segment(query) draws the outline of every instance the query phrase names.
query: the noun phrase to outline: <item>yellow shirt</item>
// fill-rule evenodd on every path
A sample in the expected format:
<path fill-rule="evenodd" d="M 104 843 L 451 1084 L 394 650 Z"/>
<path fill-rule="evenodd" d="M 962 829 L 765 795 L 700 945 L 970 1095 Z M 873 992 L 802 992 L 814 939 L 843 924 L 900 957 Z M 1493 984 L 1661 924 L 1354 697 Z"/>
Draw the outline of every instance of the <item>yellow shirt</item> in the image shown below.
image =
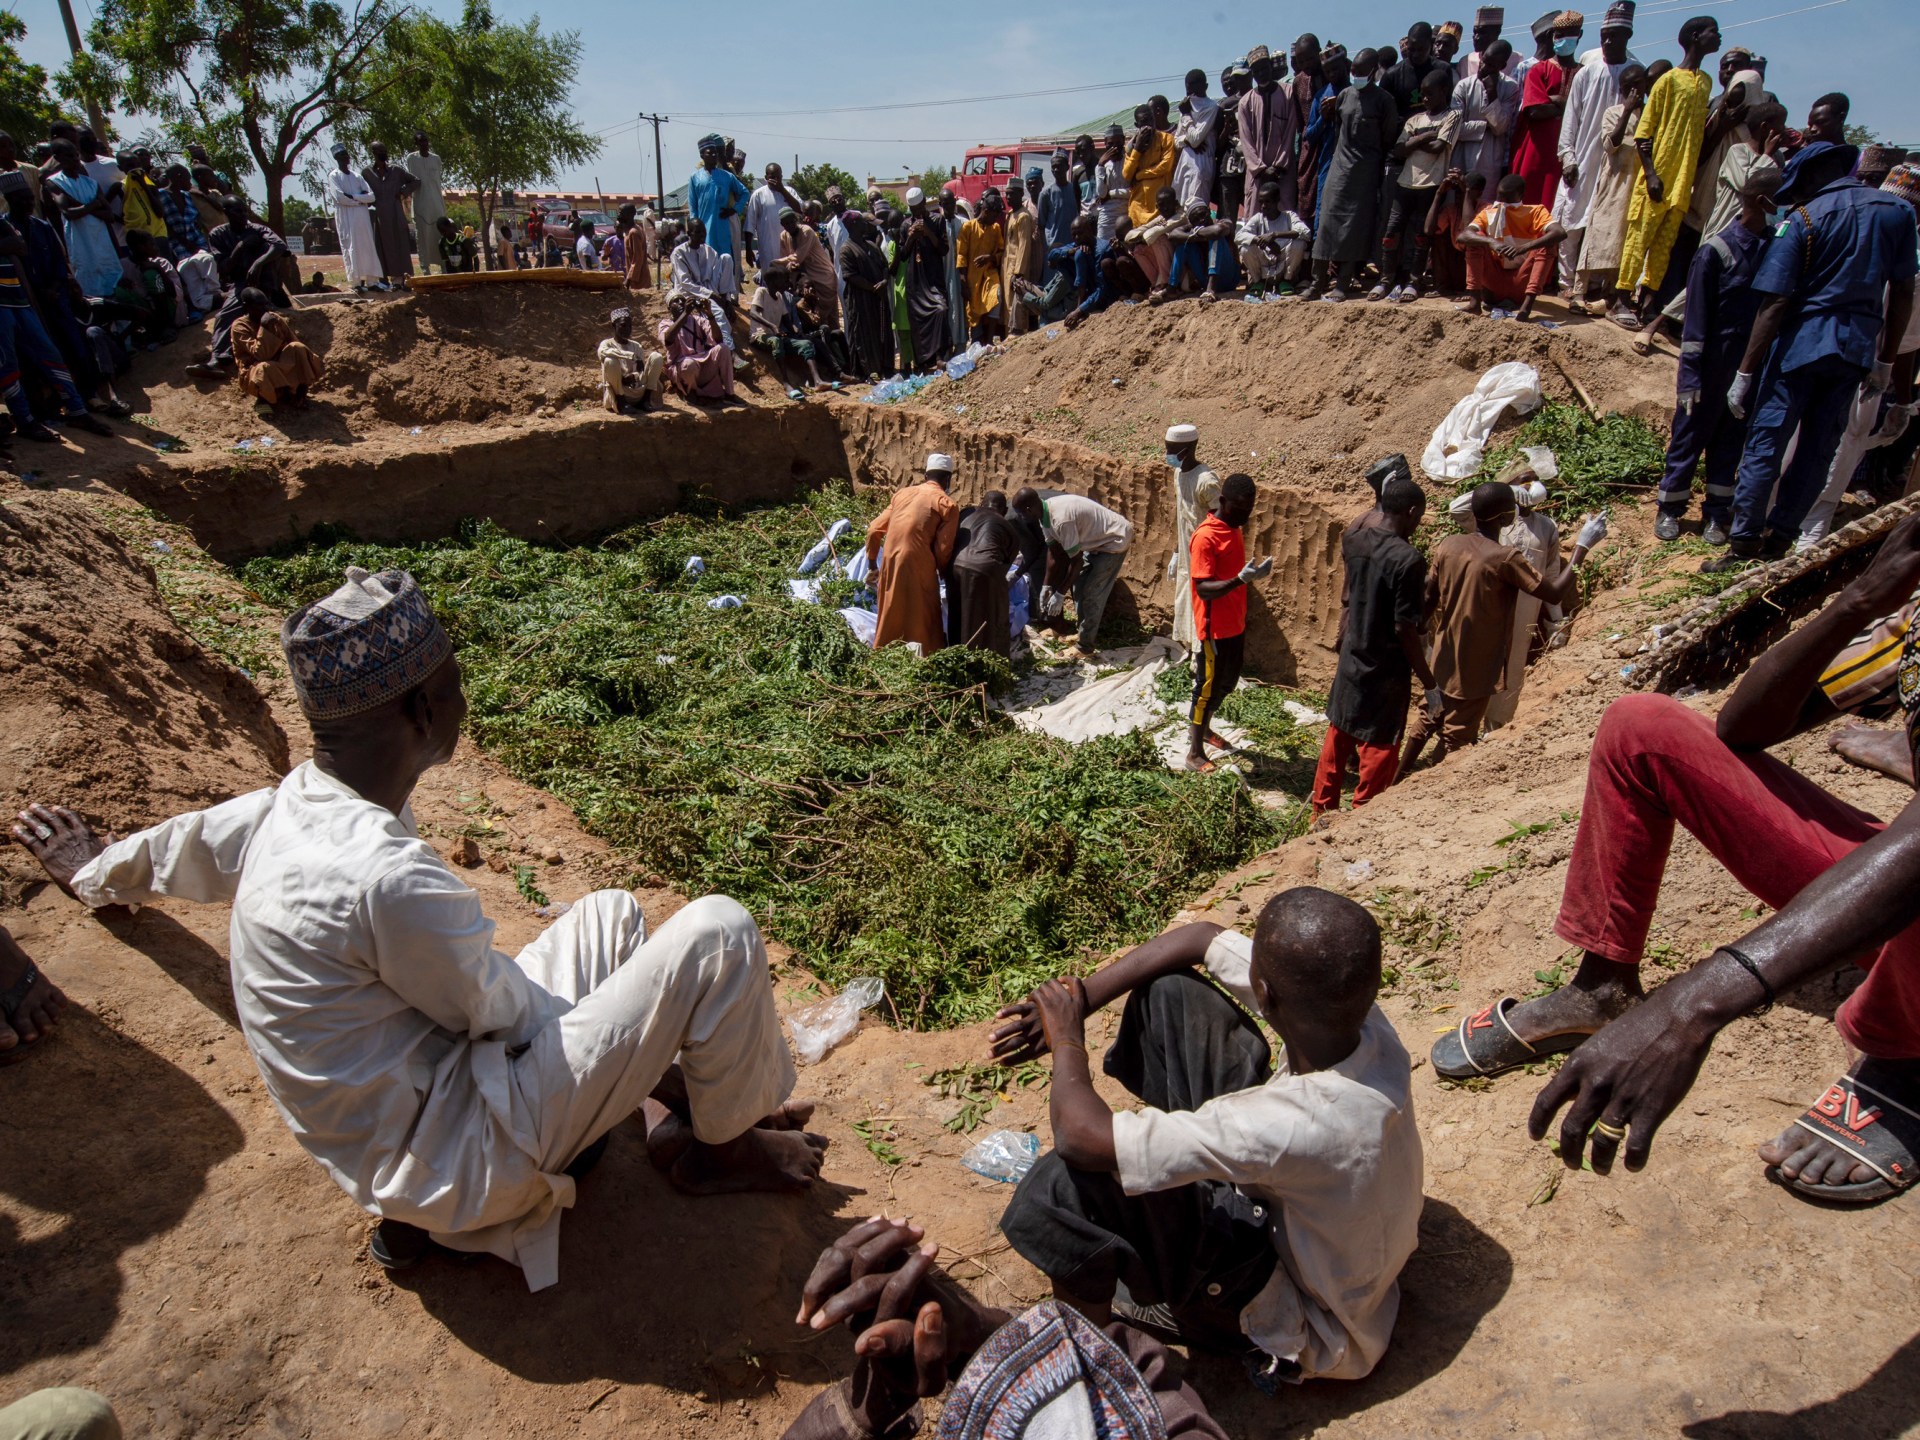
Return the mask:
<path fill-rule="evenodd" d="M 956 253 L 956 264 L 963 278 L 967 299 L 967 320 L 969 327 L 976 325 L 1001 303 L 1002 293 L 1001 269 L 1006 245 L 1003 227 L 998 223 L 987 225 L 974 218 L 963 223 L 959 234 Z M 984 259 L 990 263 L 975 263 Z"/>
<path fill-rule="evenodd" d="M 1157 214 L 1157 197 L 1159 190 L 1170 185 L 1176 160 L 1176 146 L 1172 135 L 1153 130 L 1143 148 L 1127 150 L 1123 166 L 1123 175 L 1129 185 L 1129 221 L 1135 228 L 1150 223 Z"/>
<path fill-rule="evenodd" d="M 1655 213 L 1676 206 L 1683 211 L 1690 206 L 1692 186 L 1705 135 L 1712 82 L 1706 73 L 1675 68 L 1654 84 L 1636 132 L 1636 140 L 1651 140 L 1653 166 L 1663 185 L 1663 200 L 1656 204 L 1647 197 L 1644 185 L 1636 186 L 1633 193 L 1633 215 Z"/>
<path fill-rule="evenodd" d="M 164 246 L 168 238 L 168 229 L 157 198 L 157 189 L 151 181 L 144 181 L 130 173 L 125 179 L 124 200 L 124 222 L 127 229 L 147 233 Z M 170 251 L 163 249 L 163 253 L 170 255 Z"/>

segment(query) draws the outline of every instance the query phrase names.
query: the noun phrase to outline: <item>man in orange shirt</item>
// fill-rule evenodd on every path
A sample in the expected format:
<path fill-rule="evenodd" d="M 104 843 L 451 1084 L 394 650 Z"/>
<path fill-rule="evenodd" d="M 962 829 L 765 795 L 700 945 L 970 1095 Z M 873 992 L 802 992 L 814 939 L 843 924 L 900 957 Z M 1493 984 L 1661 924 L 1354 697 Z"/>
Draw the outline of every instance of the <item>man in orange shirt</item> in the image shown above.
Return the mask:
<path fill-rule="evenodd" d="M 875 649 L 896 641 L 918 643 L 924 656 L 942 648 L 945 638 L 939 576 L 952 560 L 958 530 L 959 508 L 949 495 L 955 464 L 951 456 L 935 452 L 927 457 L 924 482 L 898 489 L 887 509 L 870 524 L 865 548 L 869 566 L 880 556 L 877 576 L 878 618 Z"/>
<path fill-rule="evenodd" d="M 1211 732 L 1211 722 L 1220 705 L 1238 684 L 1243 663 L 1247 608 L 1246 586 L 1271 572 L 1273 559 L 1247 564 L 1242 531 L 1251 514 L 1256 494 L 1253 480 L 1237 472 L 1223 481 L 1215 509 L 1194 531 L 1189 554 L 1195 630 L 1198 647 L 1193 656 L 1195 688 L 1191 709 L 1189 751 L 1184 763 L 1186 769 L 1207 774 L 1217 768 L 1204 752 L 1206 742 L 1225 749 L 1225 742 Z"/>
<path fill-rule="evenodd" d="M 1468 299 L 1463 312 L 1476 315 L 1495 301 L 1519 302 L 1513 318 L 1523 321 L 1530 318 L 1534 300 L 1554 279 L 1558 247 L 1566 232 L 1545 206 L 1522 204 L 1525 181 L 1519 174 L 1510 174 L 1499 180 L 1497 203 L 1480 211 L 1458 240 L 1466 255 Z"/>

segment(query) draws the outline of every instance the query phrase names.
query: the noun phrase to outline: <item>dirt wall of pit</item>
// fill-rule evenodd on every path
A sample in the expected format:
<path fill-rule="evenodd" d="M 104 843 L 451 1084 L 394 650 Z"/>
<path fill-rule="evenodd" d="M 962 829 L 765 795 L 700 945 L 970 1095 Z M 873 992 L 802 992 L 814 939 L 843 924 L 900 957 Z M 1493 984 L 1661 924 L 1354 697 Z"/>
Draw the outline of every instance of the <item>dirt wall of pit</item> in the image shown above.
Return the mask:
<path fill-rule="evenodd" d="M 838 429 L 822 407 L 799 405 L 693 414 L 669 412 L 638 419 L 581 418 L 563 429 L 460 435 L 441 447 L 358 456 L 353 448 L 275 452 L 197 462 L 147 464 L 116 478 L 116 487 L 192 531 L 202 547 L 228 564 L 301 540 L 321 526 L 341 526 L 362 540 L 393 544 L 446 536 L 467 518 L 485 518 L 526 539 L 580 542 L 645 517 L 671 512 L 700 492 L 731 506 L 781 502 L 846 470 Z"/>

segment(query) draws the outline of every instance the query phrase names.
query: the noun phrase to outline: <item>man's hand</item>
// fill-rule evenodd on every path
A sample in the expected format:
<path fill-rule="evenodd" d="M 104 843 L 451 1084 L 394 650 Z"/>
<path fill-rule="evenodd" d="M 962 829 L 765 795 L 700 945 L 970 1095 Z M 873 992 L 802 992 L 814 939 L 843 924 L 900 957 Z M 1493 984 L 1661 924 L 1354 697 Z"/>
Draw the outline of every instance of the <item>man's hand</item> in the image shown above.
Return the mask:
<path fill-rule="evenodd" d="M 1911 421 L 1916 407 L 1914 403 L 1890 405 L 1876 436 L 1884 443 L 1892 443 L 1903 435 Z"/>
<path fill-rule="evenodd" d="M 1008 1005 L 998 1011 L 995 1018 L 1000 1022 L 989 1034 L 990 1054 L 994 1062 L 1002 1064 L 1019 1064 L 1049 1053 L 1049 1045 L 1035 996 L 1031 996 L 1026 1000 Z"/>
<path fill-rule="evenodd" d="M 1423 704 L 1426 712 L 1432 721 L 1436 722 L 1440 721 L 1444 712 L 1444 694 L 1438 686 L 1425 688 L 1423 699 Z"/>
<path fill-rule="evenodd" d="M 1047 981 L 1033 992 L 1032 1003 L 1037 1009 L 1046 1047 L 1056 1052 L 1064 1046 L 1085 1050 L 1085 1019 L 1088 1009 L 1084 984 L 1076 977 Z"/>
<path fill-rule="evenodd" d="M 1491 242 L 1492 247 L 1502 259 L 1516 260 L 1526 253 L 1521 243 L 1509 238 L 1502 237 Z"/>
<path fill-rule="evenodd" d="M 1747 418 L 1747 403 L 1754 379 L 1753 373 L 1740 371 L 1736 375 L 1728 390 L 1727 400 L 1729 410 L 1738 420 Z"/>
<path fill-rule="evenodd" d="M 1677 398 L 1677 408 L 1686 415 L 1691 416 L 1701 397 L 1701 393 L 1698 389 L 1679 391 Z"/>
<path fill-rule="evenodd" d="M 1610 530 L 1606 514 L 1603 510 L 1587 518 L 1577 535 L 1576 548 L 1589 552 L 1606 538 Z"/>
<path fill-rule="evenodd" d="M 1876 616 L 1889 614 L 1903 606 L 1920 586 L 1920 515 L 1914 515 L 1897 525 L 1886 538 L 1868 569 L 1847 587 L 1863 610 Z"/>
<path fill-rule="evenodd" d="M 1892 360 L 1878 360 L 1871 369 L 1865 383 L 1867 390 L 1873 394 L 1882 394 L 1891 386 L 1893 364 Z"/>
<path fill-rule="evenodd" d="M 15 840 L 27 848 L 42 865 L 50 878 L 64 889 L 69 889 L 73 876 L 103 851 L 105 844 L 75 812 L 63 807 L 50 807 L 36 802 L 18 814 L 11 832 Z"/>
<path fill-rule="evenodd" d="M 1624 1159 L 1629 1171 L 1644 1167 L 1655 1132 L 1692 1087 L 1717 1032 L 1675 1014 L 1665 988 L 1583 1042 L 1541 1092 L 1530 1113 L 1529 1132 L 1535 1141 L 1542 1139 L 1558 1110 L 1571 1103 L 1559 1134 L 1560 1158 L 1571 1169 L 1580 1169 L 1585 1146 L 1591 1137 L 1593 1169 L 1602 1174 L 1610 1172 L 1621 1140 L 1593 1131 L 1597 1123 L 1626 1131 Z"/>
<path fill-rule="evenodd" d="M 1579 180 L 1579 167 L 1575 162 L 1567 161 L 1562 164 L 1562 180 L 1569 186 L 1577 185 Z"/>
<path fill-rule="evenodd" d="M 1649 200 L 1656 204 L 1664 203 L 1664 185 L 1656 171 L 1649 167 L 1644 170 L 1645 187 Z"/>
<path fill-rule="evenodd" d="M 1246 564 L 1238 576 L 1243 584 L 1250 584 L 1254 581 L 1265 578 L 1272 570 L 1275 562 L 1272 556 L 1263 560 Z"/>

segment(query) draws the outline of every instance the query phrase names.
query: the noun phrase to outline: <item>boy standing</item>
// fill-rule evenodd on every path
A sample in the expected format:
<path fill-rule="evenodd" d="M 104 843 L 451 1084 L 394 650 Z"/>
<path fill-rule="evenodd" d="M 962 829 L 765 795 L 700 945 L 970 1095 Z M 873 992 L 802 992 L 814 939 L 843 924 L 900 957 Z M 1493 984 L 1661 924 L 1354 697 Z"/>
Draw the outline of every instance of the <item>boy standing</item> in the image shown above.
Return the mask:
<path fill-rule="evenodd" d="M 1001 1223 L 1012 1247 L 1048 1274 L 1057 1295 L 1102 1324 L 1110 1311 L 1174 1329 L 1191 1342 L 1252 1352 L 1264 1381 L 1364 1377 L 1385 1351 L 1398 1308 L 1397 1276 L 1417 1243 L 1423 1168 L 1406 1052 L 1375 1001 L 1381 978 L 1381 940 L 1376 922 L 1359 904 L 1323 890 L 1301 886 L 1267 903 L 1252 939 L 1201 921 L 1168 931 L 1087 979 L 1049 980 L 1026 1002 L 1006 1008 L 992 1038 L 996 1059 L 1008 1061 L 1049 1050 L 1055 1055 L 1050 1109 L 1055 1148 L 1022 1180 Z M 1093 1089 L 1084 1017 L 1123 995 L 1126 1009 L 1103 1067 L 1148 1106 L 1115 1114 Z M 1250 1011 L 1263 1016 L 1284 1042 L 1277 1067 Z"/>
<path fill-rule="evenodd" d="M 1195 528 L 1189 548 L 1189 569 L 1196 648 L 1193 654 L 1194 690 L 1189 719 L 1189 751 L 1184 763 L 1187 770 L 1210 774 L 1216 767 L 1205 755 L 1206 742 L 1225 749 L 1225 742 L 1212 732 L 1211 721 L 1222 703 L 1237 685 L 1243 667 L 1247 606 L 1246 586 L 1272 571 L 1273 559 L 1247 564 L 1242 531 L 1251 514 L 1256 491 L 1251 477 L 1236 472 L 1221 483 L 1216 509 Z"/>

